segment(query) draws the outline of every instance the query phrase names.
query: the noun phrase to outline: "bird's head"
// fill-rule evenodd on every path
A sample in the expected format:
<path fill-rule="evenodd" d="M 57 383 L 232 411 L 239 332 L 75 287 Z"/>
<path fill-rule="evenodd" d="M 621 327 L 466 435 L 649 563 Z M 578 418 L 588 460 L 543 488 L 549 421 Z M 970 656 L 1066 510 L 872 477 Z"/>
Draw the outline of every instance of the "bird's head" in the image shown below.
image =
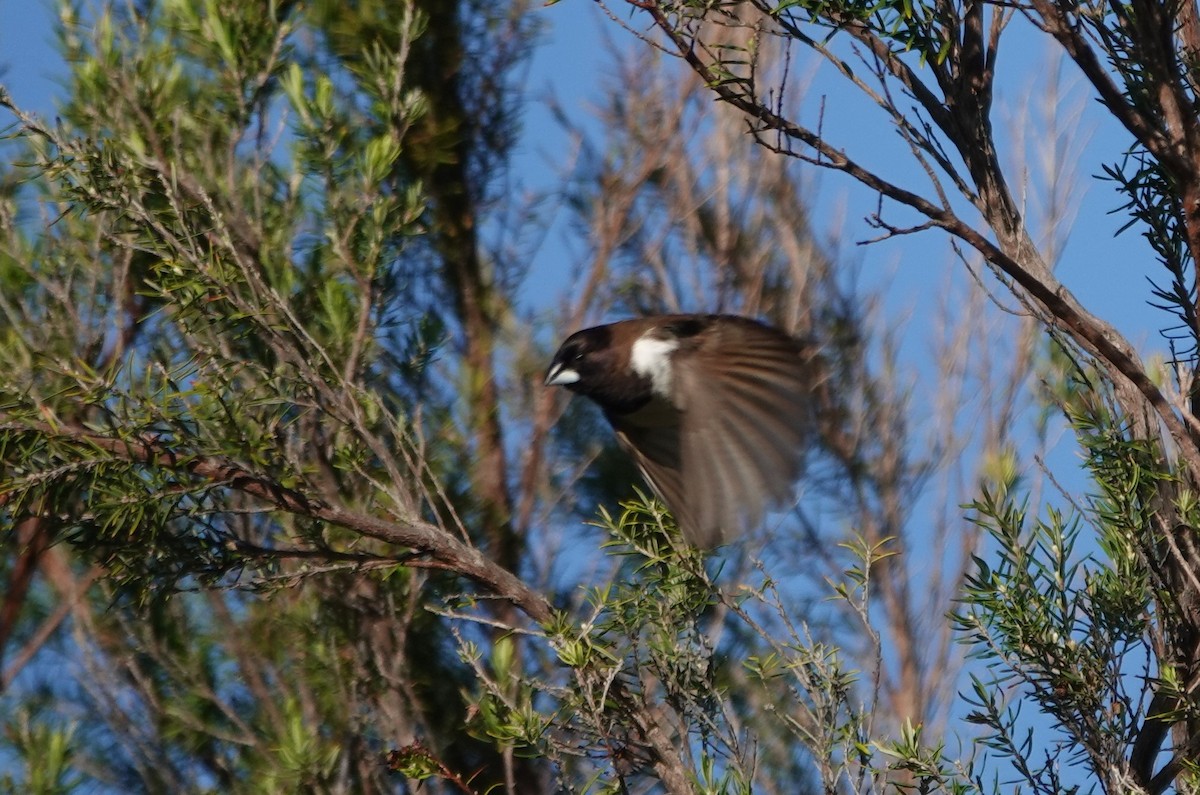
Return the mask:
<path fill-rule="evenodd" d="M 612 346 L 612 335 L 608 327 L 602 326 L 578 331 L 565 340 L 556 353 L 547 371 L 544 383 L 548 386 L 562 386 L 574 392 L 587 394 L 619 364 L 615 361 L 617 352 Z"/>
<path fill-rule="evenodd" d="M 626 321 L 582 330 L 573 334 L 563 342 L 548 368 L 544 383 L 548 386 L 561 386 L 592 399 L 608 412 L 620 414 L 638 409 L 650 399 L 659 374 L 646 369 L 643 337 L 652 327 L 650 323 Z"/>

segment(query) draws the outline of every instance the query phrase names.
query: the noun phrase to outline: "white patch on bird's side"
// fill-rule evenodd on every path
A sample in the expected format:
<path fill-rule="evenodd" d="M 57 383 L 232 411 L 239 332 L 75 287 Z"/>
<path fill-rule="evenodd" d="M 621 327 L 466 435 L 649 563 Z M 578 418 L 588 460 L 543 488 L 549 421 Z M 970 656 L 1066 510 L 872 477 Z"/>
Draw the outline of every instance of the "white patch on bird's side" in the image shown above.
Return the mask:
<path fill-rule="evenodd" d="M 650 379 L 653 391 L 662 396 L 669 396 L 671 392 L 672 371 L 671 362 L 671 355 L 679 346 L 679 340 L 654 336 L 652 331 L 636 340 L 631 349 L 631 366 L 636 373 Z"/>

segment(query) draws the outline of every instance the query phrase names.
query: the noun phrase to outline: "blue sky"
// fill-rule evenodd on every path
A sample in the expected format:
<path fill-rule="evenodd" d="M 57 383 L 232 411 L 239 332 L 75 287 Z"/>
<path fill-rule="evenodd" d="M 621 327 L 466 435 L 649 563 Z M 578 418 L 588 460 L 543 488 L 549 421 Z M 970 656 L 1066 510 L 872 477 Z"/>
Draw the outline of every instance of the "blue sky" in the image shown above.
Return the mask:
<path fill-rule="evenodd" d="M 54 49 L 55 40 L 52 32 L 53 14 L 48 4 L 43 2 L 20 0 L 0 0 L 0 71 L 0 81 L 18 103 L 44 112 L 52 109 L 51 98 L 59 88 L 52 78 L 61 66 Z"/>
<path fill-rule="evenodd" d="M 1113 238 L 1125 218 L 1107 213 L 1119 204 L 1110 187 L 1089 178 L 1122 153 L 1126 135 L 1084 95 L 1084 89 L 1069 63 L 1062 69 L 1066 83 L 1075 85 L 1066 102 L 1081 103 L 1087 112 L 1078 128 L 1091 138 L 1076 164 L 1078 219 L 1064 251 L 1060 275 L 1085 305 L 1117 325 L 1143 351 L 1162 347 L 1155 331 L 1160 320 L 1147 306 L 1147 276 L 1158 276 L 1147 248 L 1134 232 Z M 544 19 L 548 35 L 531 63 L 529 84 L 535 97 L 552 95 L 582 118 L 588 115 L 587 99 L 595 94 L 605 59 L 601 29 L 620 40 L 629 37 L 587 1 L 570 0 L 533 11 Z M 20 105 L 49 114 L 60 88 L 55 78 L 62 68 L 54 49 L 53 12 L 47 3 L 27 0 L 0 0 L 0 79 Z M 923 287 L 943 275 L 951 257 L 944 236 L 924 234 L 855 250 L 864 263 L 864 274 L 885 279 L 915 305 L 922 302 Z M 880 124 L 860 123 L 859 114 L 864 112 L 825 68 L 809 93 L 830 98 L 824 104 L 825 124 L 837 130 L 833 137 L 853 156 L 869 159 L 881 152 L 892 163 L 908 162 L 893 133 Z M 1001 81 L 997 107 L 1031 105 L 1043 92 L 1050 62 L 1042 40 L 1009 32 L 1000 57 L 1000 72 L 1014 77 Z M 568 143 L 543 106 L 534 103 L 526 113 L 522 143 L 514 170 L 531 186 L 553 178 L 551 160 Z M 862 220 L 874 207 L 874 198 L 848 181 L 827 174 L 820 179 L 823 196 L 818 205 L 818 221 L 841 224 L 850 240 L 863 240 L 877 235 Z M 564 244 L 561 230 L 549 240 L 537 266 L 539 274 L 552 277 Z M 1041 131 L 1029 127 L 1020 131 L 1034 141 Z"/>

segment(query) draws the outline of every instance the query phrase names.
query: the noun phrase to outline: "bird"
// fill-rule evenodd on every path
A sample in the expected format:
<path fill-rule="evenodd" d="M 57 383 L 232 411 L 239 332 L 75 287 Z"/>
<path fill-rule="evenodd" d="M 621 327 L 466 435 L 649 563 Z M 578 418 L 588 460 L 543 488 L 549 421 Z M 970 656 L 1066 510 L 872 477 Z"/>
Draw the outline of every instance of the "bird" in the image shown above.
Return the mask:
<path fill-rule="evenodd" d="M 555 354 L 544 377 L 545 386 L 561 386 L 596 403 L 614 430 L 620 447 L 630 456 L 650 487 L 671 511 L 685 539 L 697 547 L 712 549 L 758 525 L 768 509 L 780 508 L 791 499 L 803 464 L 804 443 L 811 425 L 812 347 L 775 327 L 747 317 L 728 314 L 670 314 L 636 318 L 580 330 L 567 337 Z"/>

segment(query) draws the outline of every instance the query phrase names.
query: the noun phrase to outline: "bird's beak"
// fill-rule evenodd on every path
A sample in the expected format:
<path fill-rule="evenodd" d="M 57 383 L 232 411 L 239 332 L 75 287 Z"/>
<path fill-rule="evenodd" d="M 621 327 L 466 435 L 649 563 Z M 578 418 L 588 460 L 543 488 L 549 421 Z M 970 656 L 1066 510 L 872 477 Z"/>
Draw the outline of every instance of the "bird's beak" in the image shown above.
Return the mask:
<path fill-rule="evenodd" d="M 552 364 L 546 375 L 544 382 L 544 386 L 564 386 L 575 383 L 581 379 L 578 372 L 565 366 L 562 362 Z"/>

